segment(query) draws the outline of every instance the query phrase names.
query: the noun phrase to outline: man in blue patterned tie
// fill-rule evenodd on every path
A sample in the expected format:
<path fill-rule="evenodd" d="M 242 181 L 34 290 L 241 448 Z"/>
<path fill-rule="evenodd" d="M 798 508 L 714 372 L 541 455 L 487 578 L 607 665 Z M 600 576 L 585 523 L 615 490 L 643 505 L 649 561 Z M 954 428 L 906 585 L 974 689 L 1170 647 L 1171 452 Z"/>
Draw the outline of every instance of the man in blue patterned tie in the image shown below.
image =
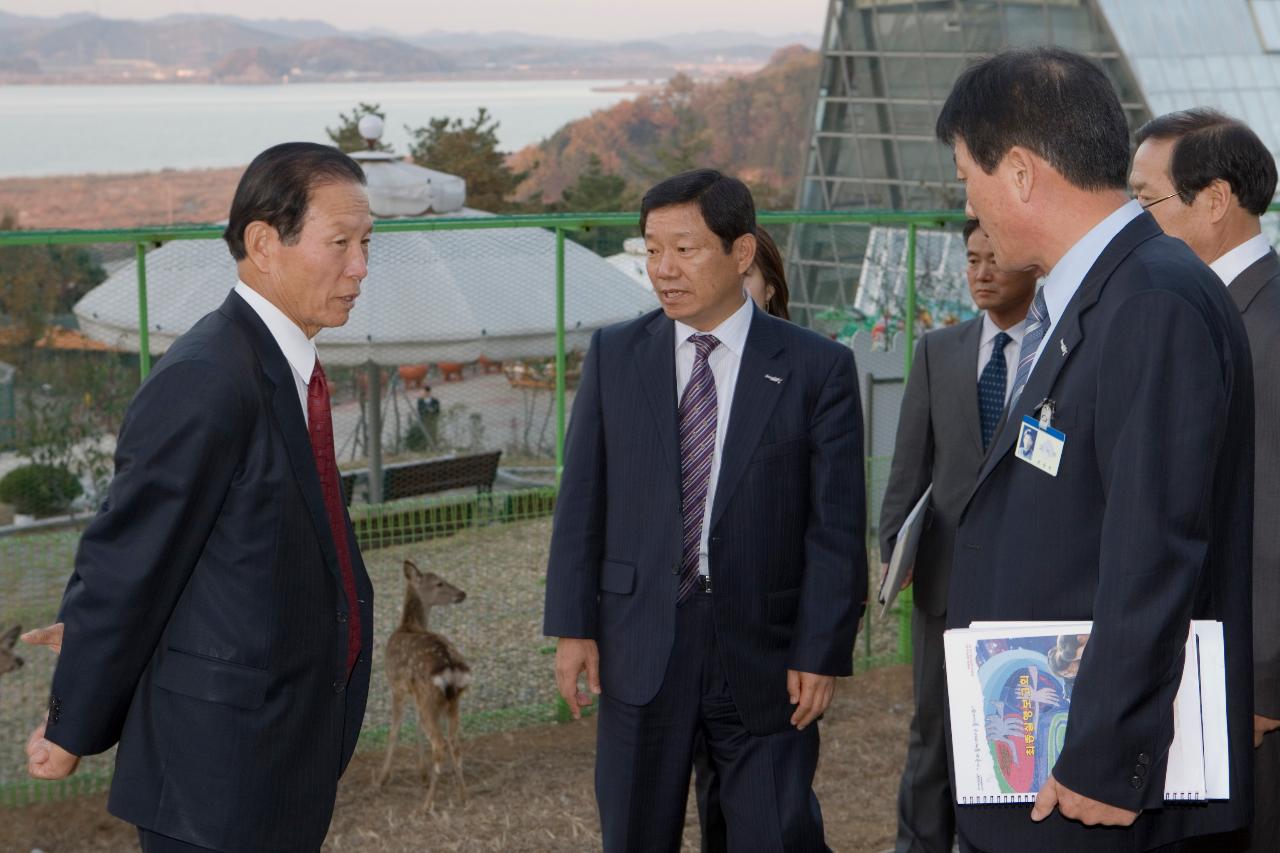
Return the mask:
<path fill-rule="evenodd" d="M 574 402 L 548 565 L 544 633 L 557 638 L 556 674 L 559 690 L 576 718 L 592 700 L 577 684 L 582 674 L 591 693 L 600 694 L 596 788 L 605 851 L 675 851 L 680 849 L 695 737 L 700 731 L 719 777 L 730 850 L 825 852 L 821 812 L 811 786 L 818 758 L 818 720 L 830 702 L 836 677 L 851 674 L 853 640 L 866 593 L 862 427 L 853 354 L 848 348 L 756 308 L 741 286 L 756 249 L 754 204 L 744 183 L 705 168 L 675 176 L 653 187 L 643 198 L 640 224 L 648 251 L 648 271 L 662 309 L 595 333 Z"/>
<path fill-rule="evenodd" d="M 907 758 L 899 789 L 896 853 L 946 853 L 952 849 L 955 821 L 945 742 L 945 677 L 942 660 L 942 638 L 956 521 L 962 504 L 975 483 L 986 450 L 999 423 L 1016 374 L 1017 354 L 1024 335 L 1024 322 L 1036 288 L 1036 276 L 1030 271 L 1007 272 L 996 267 L 991 241 L 975 219 L 964 224 L 968 286 L 974 302 L 983 313 L 977 318 L 927 334 L 919 343 L 903 399 L 891 472 L 880 516 L 881 557 L 886 563 L 903 521 L 931 482 L 932 522 L 922 536 L 909 583 L 914 583 L 913 631 L 913 679 L 917 708 L 911 724 Z"/>

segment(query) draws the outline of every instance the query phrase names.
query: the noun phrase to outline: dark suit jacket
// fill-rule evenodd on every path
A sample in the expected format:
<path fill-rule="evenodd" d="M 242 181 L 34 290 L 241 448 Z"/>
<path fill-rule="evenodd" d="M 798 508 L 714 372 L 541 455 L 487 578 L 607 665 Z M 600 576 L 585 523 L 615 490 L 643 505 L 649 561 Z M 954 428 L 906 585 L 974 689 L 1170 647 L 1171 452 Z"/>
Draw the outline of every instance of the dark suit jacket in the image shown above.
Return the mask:
<path fill-rule="evenodd" d="M 852 351 L 810 331 L 755 310 L 736 384 L 709 530 L 710 565 L 717 636 L 733 698 L 746 727 L 757 735 L 782 730 L 792 713 L 785 687 L 786 669 L 839 676 L 851 674 L 853 639 L 866 594 L 865 525 L 861 416 Z M 607 695 L 631 705 L 645 704 L 657 694 L 672 650 L 682 533 L 673 322 L 659 311 L 595 333 L 573 406 L 548 567 L 544 631 L 551 636 L 597 639 L 600 651 L 602 688 Z"/>
<path fill-rule="evenodd" d="M 1254 368 L 1255 411 L 1256 415 L 1253 550 L 1254 677 L 1254 706 L 1257 713 L 1275 719 L 1280 718 L 1280 613 L 1280 260 L 1274 251 L 1245 269 L 1230 285 L 1229 292 L 1240 311 L 1248 335 Z"/>
<path fill-rule="evenodd" d="M 175 342 L 136 394 L 122 426 L 108 498 L 82 538 L 62 608 L 66 636 L 53 681 L 48 738 L 77 755 L 99 753 L 120 742 L 108 809 L 124 820 L 200 846 L 229 851 L 317 850 L 327 832 L 338 778 L 352 754 L 361 727 L 370 671 L 372 589 L 357 549 L 351 546 L 363 627 L 362 652 L 348 683 L 346 665 L 348 605 L 292 370 L 262 321 L 235 293 Z"/>
<path fill-rule="evenodd" d="M 901 406 L 891 471 L 880 515 L 881 560 L 888 561 L 902 523 L 931 481 L 930 519 L 919 543 L 913 574 L 914 604 L 933 616 L 945 614 L 956 525 L 971 492 L 984 458 L 978 402 L 976 369 L 983 325 L 982 315 L 972 320 L 925 334 L 918 344 Z"/>
<path fill-rule="evenodd" d="M 1054 328 L 1016 406 L 995 440 L 959 526 L 947 617 L 948 627 L 966 626 L 973 620 L 1093 620 L 1093 630 L 1076 680 L 1065 742 L 1053 772 L 1063 785 L 1088 797 L 1141 813 L 1132 830 L 1091 829 L 1055 816 L 1033 825 L 1026 807 L 960 807 L 960 829 L 980 850 L 1132 851 L 1245 824 L 1251 815 L 1251 687 L 1250 530 L 1252 525 L 1253 383 L 1245 329 L 1220 280 L 1181 242 L 1163 235 L 1152 217 L 1144 213 L 1128 224 L 1100 255 Z M 1165 807 L 1162 795 L 1184 644 L 1190 618 L 1222 619 L 1225 631 L 1232 798 L 1206 805 Z M 1055 426 L 1067 435 L 1059 472 L 1052 477 L 1011 454 L 1021 419 L 1048 396 L 1056 401 Z"/>

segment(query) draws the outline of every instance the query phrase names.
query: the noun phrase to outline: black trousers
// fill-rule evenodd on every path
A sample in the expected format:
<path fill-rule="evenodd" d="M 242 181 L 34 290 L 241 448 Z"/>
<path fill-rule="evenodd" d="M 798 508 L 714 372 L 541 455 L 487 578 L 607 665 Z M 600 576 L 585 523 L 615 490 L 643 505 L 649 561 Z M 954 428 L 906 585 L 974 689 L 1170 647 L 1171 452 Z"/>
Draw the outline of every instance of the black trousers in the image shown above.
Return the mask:
<path fill-rule="evenodd" d="M 756 853 L 826 853 L 820 808 L 812 786 L 820 746 L 817 723 L 800 732 L 791 727 L 765 736 L 753 736 L 742 723 L 728 688 L 716 641 L 710 595 L 695 594 L 676 611 L 675 642 L 662 687 L 650 704 L 632 706 L 605 695 L 600 700 L 595 782 L 605 853 L 661 853 L 680 849 L 696 734 L 701 730 L 720 782 L 720 799 L 726 820 L 728 848 Z"/>
<path fill-rule="evenodd" d="M 1280 850 L 1280 731 L 1265 735 L 1261 746 L 1254 750 L 1254 819 L 1250 826 L 1234 832 L 1201 837 L 1184 843 L 1177 853 L 1275 853 Z"/>
<path fill-rule="evenodd" d="M 211 849 L 193 845 L 183 841 L 158 834 L 144 828 L 138 827 L 139 840 L 142 853 L 191 853 L 191 851 L 203 851 L 207 853 Z"/>
<path fill-rule="evenodd" d="M 701 853 L 728 853 L 727 827 L 720 801 L 719 780 L 703 735 L 700 730 L 696 736 L 693 759 L 695 792 L 701 834 Z"/>
<path fill-rule="evenodd" d="M 943 643 L 946 616 L 933 616 L 916 607 L 912 610 L 913 674 L 915 710 L 910 726 L 907 757 L 898 793 L 898 830 L 894 853 L 950 853 L 955 839 L 955 807 L 948 762 L 946 736 L 947 726 L 946 683 Z"/>

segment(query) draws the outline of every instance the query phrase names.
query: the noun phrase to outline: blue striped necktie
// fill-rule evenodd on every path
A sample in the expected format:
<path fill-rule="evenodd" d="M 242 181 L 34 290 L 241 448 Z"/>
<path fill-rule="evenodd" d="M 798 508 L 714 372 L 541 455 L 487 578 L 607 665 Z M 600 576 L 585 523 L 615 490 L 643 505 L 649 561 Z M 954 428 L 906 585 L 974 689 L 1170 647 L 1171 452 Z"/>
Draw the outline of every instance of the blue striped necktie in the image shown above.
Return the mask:
<path fill-rule="evenodd" d="M 1018 364 L 1008 406 L 1011 413 L 1029 377 L 1041 342 L 1049 330 L 1049 317 L 1042 286 L 1036 293 L 1026 323 L 1024 337 L 1021 344 Z"/>
<path fill-rule="evenodd" d="M 1007 367 L 1004 349 L 1012 339 L 1007 333 L 1001 331 L 994 337 L 991 357 L 985 367 L 978 383 L 978 395 L 982 440 L 984 451 L 989 447 L 1004 408 L 1007 379 Z"/>
<path fill-rule="evenodd" d="M 681 461 L 683 536 L 682 565 L 677 602 L 684 602 L 692 592 L 699 573 L 699 553 L 717 429 L 717 396 L 714 377 L 708 362 L 709 354 L 721 343 L 713 335 L 695 334 L 688 339 L 696 349 L 693 369 L 678 410 Z"/>

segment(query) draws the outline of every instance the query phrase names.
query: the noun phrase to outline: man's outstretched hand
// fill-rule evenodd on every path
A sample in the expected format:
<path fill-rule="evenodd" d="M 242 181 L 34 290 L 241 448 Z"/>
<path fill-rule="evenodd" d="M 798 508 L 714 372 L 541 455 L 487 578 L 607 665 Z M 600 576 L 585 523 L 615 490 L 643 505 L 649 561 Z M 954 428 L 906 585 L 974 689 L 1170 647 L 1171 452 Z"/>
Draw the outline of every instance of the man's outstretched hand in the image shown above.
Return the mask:
<path fill-rule="evenodd" d="M 63 637 L 64 623 L 58 622 L 43 628 L 39 628 L 28 631 L 21 635 L 20 639 L 26 644 L 34 646 L 45 646 L 51 649 L 56 654 L 60 653 Z"/>

